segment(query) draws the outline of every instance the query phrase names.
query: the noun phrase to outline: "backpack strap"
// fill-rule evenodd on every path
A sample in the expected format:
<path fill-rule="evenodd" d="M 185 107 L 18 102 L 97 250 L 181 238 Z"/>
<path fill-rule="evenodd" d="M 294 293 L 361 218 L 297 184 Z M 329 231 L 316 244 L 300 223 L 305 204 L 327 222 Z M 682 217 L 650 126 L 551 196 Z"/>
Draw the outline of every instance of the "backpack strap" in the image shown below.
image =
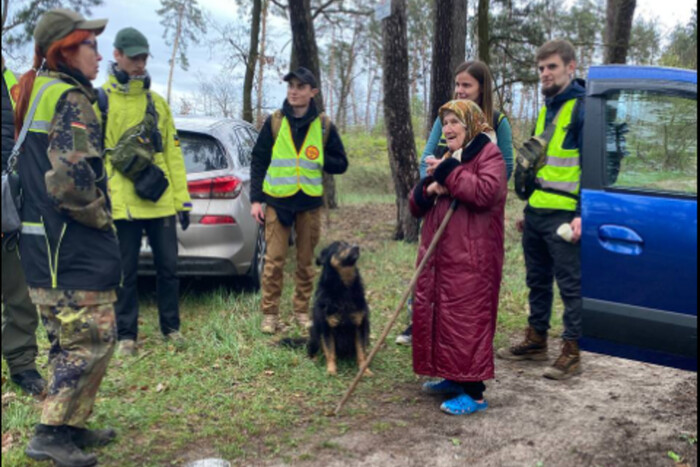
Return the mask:
<path fill-rule="evenodd" d="M 324 149 L 326 146 L 329 138 L 331 125 L 332 123 L 330 118 L 325 112 L 321 112 L 319 116 L 321 120 L 322 128 L 322 137 Z"/>
<path fill-rule="evenodd" d="M 109 107 L 109 98 L 104 88 L 101 87 L 97 89 L 97 102 L 101 117 L 102 131 L 102 142 L 104 146 L 106 134 L 107 119 Z"/>
<path fill-rule="evenodd" d="M 276 141 L 278 135 L 281 127 L 282 122 L 284 117 L 282 111 L 278 108 L 271 116 L 271 126 L 273 141 Z"/>
<path fill-rule="evenodd" d="M 279 133 L 284 116 L 281 110 L 277 109 L 271 116 L 271 132 L 272 130 L 273 141 L 276 141 L 277 137 Z M 330 118 L 325 112 L 321 112 L 318 117 L 321 119 L 323 140 L 323 146 L 325 147 L 329 138 L 331 125 L 332 123 Z"/>

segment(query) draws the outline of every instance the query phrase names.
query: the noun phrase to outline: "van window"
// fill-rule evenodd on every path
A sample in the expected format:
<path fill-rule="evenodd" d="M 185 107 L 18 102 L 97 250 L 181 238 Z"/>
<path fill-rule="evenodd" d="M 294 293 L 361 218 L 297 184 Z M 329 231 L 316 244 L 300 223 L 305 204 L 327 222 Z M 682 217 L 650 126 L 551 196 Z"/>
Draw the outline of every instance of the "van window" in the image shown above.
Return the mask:
<path fill-rule="evenodd" d="M 223 149 L 216 139 L 205 134 L 184 132 L 178 132 L 179 138 L 187 173 L 191 173 L 204 172 L 225 169 L 229 167 L 228 159 Z"/>
<path fill-rule="evenodd" d="M 609 96 L 606 102 L 606 185 L 616 188 L 687 195 L 697 195 L 697 100 L 681 95 L 639 90 L 624 90 Z"/>

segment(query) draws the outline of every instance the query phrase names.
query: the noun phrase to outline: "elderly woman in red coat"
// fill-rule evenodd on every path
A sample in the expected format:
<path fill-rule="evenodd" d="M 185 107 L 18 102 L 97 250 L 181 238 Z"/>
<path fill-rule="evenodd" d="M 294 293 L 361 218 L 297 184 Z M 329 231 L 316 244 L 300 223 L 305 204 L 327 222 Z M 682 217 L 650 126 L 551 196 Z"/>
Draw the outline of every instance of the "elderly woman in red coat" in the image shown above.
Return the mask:
<path fill-rule="evenodd" d="M 486 409 L 488 405 L 483 396 L 485 388 L 483 381 L 494 378 L 493 344 L 504 253 L 504 211 L 507 189 L 506 168 L 498 146 L 492 142 L 493 133 L 478 105 L 470 101 L 461 100 L 448 102 L 439 111 L 449 152 L 442 160 L 428 160 L 428 176 L 415 187 L 410 198 L 411 211 L 415 217 L 424 217 L 417 263 L 421 262 L 453 199 L 459 203 L 432 256 L 419 276 L 414 295 L 413 334 L 413 367 L 417 374 L 442 378 L 422 385 L 424 392 L 435 394 L 451 394 L 456 397 L 443 403 L 440 409 L 451 414 L 469 414 Z"/>

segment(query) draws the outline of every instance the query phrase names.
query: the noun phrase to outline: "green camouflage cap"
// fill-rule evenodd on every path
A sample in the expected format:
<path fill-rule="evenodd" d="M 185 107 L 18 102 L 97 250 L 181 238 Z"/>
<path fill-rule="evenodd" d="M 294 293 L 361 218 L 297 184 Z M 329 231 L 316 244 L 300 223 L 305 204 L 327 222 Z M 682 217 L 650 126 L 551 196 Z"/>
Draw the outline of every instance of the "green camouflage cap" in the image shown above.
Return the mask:
<path fill-rule="evenodd" d="M 129 58 L 144 54 L 149 54 L 149 45 L 145 36 L 135 28 L 129 27 L 120 30 L 117 34 L 113 45 L 117 49 L 121 50 Z"/>
<path fill-rule="evenodd" d="M 86 30 L 91 31 L 98 35 L 103 32 L 107 23 L 108 19 L 100 19 L 88 20 L 79 13 L 68 9 L 59 8 L 48 11 L 41 17 L 34 30 L 34 40 L 44 55 L 51 45 L 55 42 L 62 39 L 75 30 Z"/>

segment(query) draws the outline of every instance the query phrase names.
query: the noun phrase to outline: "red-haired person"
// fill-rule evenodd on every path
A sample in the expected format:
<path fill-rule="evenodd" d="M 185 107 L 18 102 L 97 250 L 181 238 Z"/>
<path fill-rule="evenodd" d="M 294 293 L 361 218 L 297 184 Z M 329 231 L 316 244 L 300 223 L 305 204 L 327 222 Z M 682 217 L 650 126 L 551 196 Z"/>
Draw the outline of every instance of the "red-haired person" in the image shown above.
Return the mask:
<path fill-rule="evenodd" d="M 107 20 L 87 20 L 78 13 L 63 9 L 56 9 L 43 14 L 34 31 L 35 47 L 34 68 L 21 77 L 15 117 L 16 131 L 20 142 L 26 129 L 18 170 L 24 200 L 21 209 L 22 228 L 19 248 L 31 299 L 38 308 L 50 340 L 49 360 L 50 376 L 40 422 L 26 450 L 27 456 L 39 460 L 53 460 L 61 466 L 90 466 L 97 462 L 96 455 L 83 452 L 83 448 L 106 444 L 116 436 L 113 430 L 87 430 L 86 421 L 92 410 L 97 392 L 113 352 L 116 339 L 114 304 L 121 275 L 119 247 L 112 220 L 102 153 L 101 126 L 93 108 L 95 93 L 90 81 L 96 78 L 100 59 L 96 37 L 104 30 Z"/>

